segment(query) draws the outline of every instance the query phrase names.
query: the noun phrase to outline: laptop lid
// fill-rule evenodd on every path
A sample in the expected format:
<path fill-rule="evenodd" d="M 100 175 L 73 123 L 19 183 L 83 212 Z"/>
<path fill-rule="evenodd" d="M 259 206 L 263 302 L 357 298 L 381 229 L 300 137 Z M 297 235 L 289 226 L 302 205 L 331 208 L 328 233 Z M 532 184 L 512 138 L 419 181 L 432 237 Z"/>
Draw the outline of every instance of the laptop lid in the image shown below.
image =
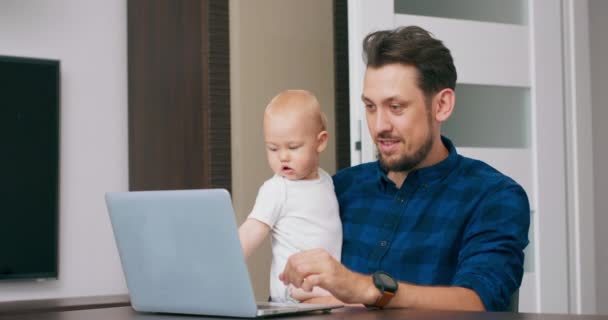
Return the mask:
<path fill-rule="evenodd" d="M 133 307 L 136 311 L 194 314 L 243 317 L 256 317 L 257 311 L 253 291 L 239 240 L 236 224 L 229 193 L 222 189 L 202 190 L 154 191 L 107 193 L 106 198 L 114 233 Z"/>
<path fill-rule="evenodd" d="M 315 311 L 328 311 L 343 305 L 316 305 L 306 304 L 290 305 L 267 303 L 256 305 L 248 271 L 240 244 L 235 218 L 229 193 L 221 188 L 201 190 L 151 191 L 106 193 L 106 201 L 133 308 L 137 311 L 243 317 L 270 316 Z"/>

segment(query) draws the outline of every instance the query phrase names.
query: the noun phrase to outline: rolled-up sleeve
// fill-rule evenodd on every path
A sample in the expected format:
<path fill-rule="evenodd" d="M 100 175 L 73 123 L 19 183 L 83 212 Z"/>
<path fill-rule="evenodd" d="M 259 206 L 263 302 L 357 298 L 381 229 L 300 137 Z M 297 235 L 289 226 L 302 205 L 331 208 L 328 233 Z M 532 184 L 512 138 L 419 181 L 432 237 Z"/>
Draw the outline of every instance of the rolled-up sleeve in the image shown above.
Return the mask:
<path fill-rule="evenodd" d="M 472 289 L 478 294 L 487 311 L 504 311 L 509 304 L 511 296 L 520 286 L 523 275 L 524 255 L 523 251 L 528 244 L 528 233 L 530 222 L 530 211 L 528 199 L 525 192 L 519 185 L 512 184 L 489 193 L 481 201 L 478 208 L 466 226 L 462 240 L 461 249 L 458 255 L 458 267 L 451 285 Z"/>

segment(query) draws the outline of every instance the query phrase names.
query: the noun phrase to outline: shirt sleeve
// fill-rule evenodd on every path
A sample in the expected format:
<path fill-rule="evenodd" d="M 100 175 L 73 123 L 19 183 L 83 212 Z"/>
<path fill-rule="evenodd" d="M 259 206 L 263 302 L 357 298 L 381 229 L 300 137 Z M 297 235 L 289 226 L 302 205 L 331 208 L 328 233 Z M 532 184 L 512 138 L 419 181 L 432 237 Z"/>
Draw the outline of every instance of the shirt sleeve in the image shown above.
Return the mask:
<path fill-rule="evenodd" d="M 462 245 L 458 258 L 458 268 L 451 285 L 472 289 L 478 294 L 487 311 L 504 311 L 510 303 L 511 295 L 519 288 L 523 276 L 524 250 L 528 243 L 528 232 L 530 221 L 530 212 L 528 200 L 525 191 L 518 185 L 514 184 L 493 193 L 480 202 L 480 210 L 475 211 L 464 232 Z"/>
<path fill-rule="evenodd" d="M 258 220 L 266 224 L 271 228 L 276 224 L 281 215 L 285 194 L 285 185 L 280 179 L 273 177 L 265 182 L 260 188 L 258 192 L 254 206 L 248 217 Z"/>

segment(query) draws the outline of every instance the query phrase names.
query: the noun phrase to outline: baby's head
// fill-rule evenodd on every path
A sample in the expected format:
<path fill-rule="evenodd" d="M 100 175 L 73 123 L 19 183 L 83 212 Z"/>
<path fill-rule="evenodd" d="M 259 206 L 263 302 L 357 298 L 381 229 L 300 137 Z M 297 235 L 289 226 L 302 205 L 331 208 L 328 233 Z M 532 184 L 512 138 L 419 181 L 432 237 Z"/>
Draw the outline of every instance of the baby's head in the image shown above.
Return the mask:
<path fill-rule="evenodd" d="M 310 180 L 318 178 L 319 155 L 326 148 L 328 136 L 325 117 L 316 98 L 312 93 L 302 90 L 287 90 L 280 93 L 272 99 L 266 108 L 264 115 L 264 134 L 268 159 L 270 166 L 275 173 L 290 180 Z"/>

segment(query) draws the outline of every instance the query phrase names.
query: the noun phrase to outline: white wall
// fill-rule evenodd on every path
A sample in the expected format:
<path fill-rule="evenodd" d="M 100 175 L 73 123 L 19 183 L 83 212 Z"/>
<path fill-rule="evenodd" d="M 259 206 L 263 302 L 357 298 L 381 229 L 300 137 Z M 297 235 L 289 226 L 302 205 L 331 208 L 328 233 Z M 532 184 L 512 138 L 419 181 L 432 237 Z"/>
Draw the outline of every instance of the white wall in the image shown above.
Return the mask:
<path fill-rule="evenodd" d="M 128 190 L 126 4 L 124 0 L 59 0 L 47 1 L 25 0 L 0 0 L 0 54 L 57 59 L 61 60 L 62 76 L 60 211 L 60 280 L 7 282 L 0 282 L 0 301 L 119 294 L 127 292 L 103 199 L 104 192 Z M 328 116 L 330 132 L 334 132 L 333 37 L 331 1 L 302 1 L 276 1 L 231 2 L 231 26 L 233 106 L 233 169 L 234 203 L 241 221 L 253 203 L 257 188 L 270 174 L 264 155 L 261 134 L 261 112 L 270 97 L 286 88 L 306 88 L 316 93 Z M 269 264 L 269 251 L 266 247 L 251 264 L 256 280 L 256 292 L 261 299 L 267 291 L 267 276 Z M 335 171 L 335 136 L 331 136 L 329 147 L 322 157 L 322 166 L 331 173 Z"/>
<path fill-rule="evenodd" d="M 60 235 L 59 280 L 39 281 L 0 282 L 0 301 L 115 294 L 127 293 L 104 202 L 104 192 L 128 190 L 127 101 L 126 4 L 124 0 L 60 0 L 46 1 L 24 0 L 1 0 L 0 5 L 0 55 L 6 55 L 60 59 L 61 65 Z"/>
<path fill-rule="evenodd" d="M 605 18 L 608 14 L 608 1 L 602 0 L 589 0 L 589 27 L 590 41 L 592 110 L 593 116 L 592 125 L 593 135 L 595 210 L 596 268 L 597 310 L 599 314 L 608 314 L 608 256 L 608 234 L 605 230 L 608 226 L 608 166 L 608 144 L 605 140 L 608 136 L 608 129 L 606 125 L 608 118 L 608 68 L 606 61 L 608 54 L 608 38 L 605 33 L 608 28 L 608 22 Z"/>
<path fill-rule="evenodd" d="M 333 17 L 332 2 L 325 0 L 264 0 L 248 1 L 230 0 L 231 94 L 233 202 L 239 223 L 243 221 L 253 206 L 258 189 L 265 180 L 271 177 L 272 173 L 266 161 L 262 132 L 262 118 L 264 109 L 271 98 L 282 90 L 298 88 L 310 90 L 316 95 L 328 119 L 329 143 L 321 158 L 321 166 L 330 173 L 335 173 L 334 69 L 333 56 Z M 249 260 L 249 268 L 257 298 L 261 300 L 268 298 L 268 280 L 271 256 L 268 242 Z"/>

